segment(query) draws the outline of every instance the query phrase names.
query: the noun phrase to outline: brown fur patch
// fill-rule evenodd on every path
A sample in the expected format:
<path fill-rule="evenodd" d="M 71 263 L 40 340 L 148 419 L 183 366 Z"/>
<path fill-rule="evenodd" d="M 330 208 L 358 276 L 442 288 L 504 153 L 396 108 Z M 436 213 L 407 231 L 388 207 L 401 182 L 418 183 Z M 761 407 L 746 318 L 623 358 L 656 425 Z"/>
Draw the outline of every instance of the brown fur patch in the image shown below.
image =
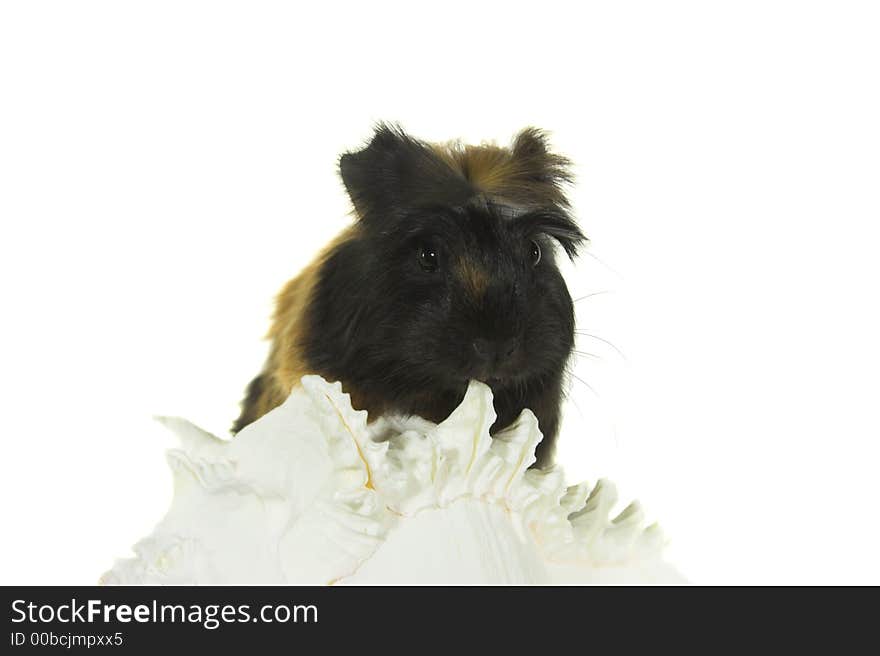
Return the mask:
<path fill-rule="evenodd" d="M 354 238 L 359 230 L 358 224 L 354 224 L 340 234 L 297 276 L 286 284 L 277 298 L 275 314 L 267 338 L 272 340 L 274 345 L 270 360 L 274 382 L 281 388 L 285 398 L 303 375 L 312 373 L 304 359 L 302 352 L 302 342 L 305 325 L 304 315 L 309 305 L 311 294 L 316 285 L 321 267 L 329 256 L 342 244 Z"/>
<path fill-rule="evenodd" d="M 236 431 L 259 418 L 282 403 L 305 374 L 316 373 L 309 366 L 304 357 L 302 344 L 306 327 L 305 315 L 323 263 L 340 245 L 356 236 L 359 226 L 355 223 L 340 234 L 304 269 L 284 286 L 276 299 L 276 305 L 271 326 L 266 338 L 272 340 L 272 348 L 264 370 L 260 377 L 261 382 L 253 397 L 249 394 L 245 401 L 241 416 L 236 424 Z"/>
<path fill-rule="evenodd" d="M 461 282 L 466 293 L 475 301 L 480 301 L 485 294 L 489 284 L 489 278 L 488 274 L 484 268 L 471 260 L 466 258 L 463 258 L 458 261 L 455 271 L 456 275 Z"/>
<path fill-rule="evenodd" d="M 527 128 L 518 134 L 509 148 L 500 147 L 494 144 L 466 145 L 456 141 L 432 145 L 434 152 L 444 161 L 473 185 L 477 190 L 513 203 L 528 206 L 538 206 L 552 204 L 568 207 L 568 202 L 564 194 L 563 185 L 571 181 L 570 163 L 565 157 L 548 152 L 545 133 L 533 128 Z"/>

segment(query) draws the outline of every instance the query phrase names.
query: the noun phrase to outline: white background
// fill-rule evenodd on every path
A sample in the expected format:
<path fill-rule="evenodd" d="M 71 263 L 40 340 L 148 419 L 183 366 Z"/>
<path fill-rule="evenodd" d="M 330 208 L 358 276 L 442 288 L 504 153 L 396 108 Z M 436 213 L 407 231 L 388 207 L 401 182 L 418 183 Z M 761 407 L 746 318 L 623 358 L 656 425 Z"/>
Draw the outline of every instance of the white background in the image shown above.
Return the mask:
<path fill-rule="evenodd" d="M 604 291 L 577 303 L 580 328 L 615 344 L 584 337 L 578 348 L 602 357 L 579 359 L 573 384 L 559 455 L 571 479 L 610 477 L 626 500 L 637 496 L 671 539 L 669 556 L 691 580 L 704 583 L 880 583 L 878 514 L 880 202 L 880 20 L 870 2 L 538 3 L 381 3 L 5 2 L 0 10 L 0 238 L 3 534 L 0 583 L 91 583 L 153 526 L 170 500 L 170 479 L 162 454 L 172 441 L 151 420 L 152 414 L 181 414 L 220 434 L 228 430 L 246 382 L 261 368 L 272 296 L 347 220 L 348 204 L 334 168 L 339 152 L 362 144 L 375 120 L 396 120 L 422 139 L 506 140 L 526 124 L 550 129 L 554 145 L 577 162 L 578 183 L 571 197 L 593 246 L 567 273 L 573 297 Z"/>

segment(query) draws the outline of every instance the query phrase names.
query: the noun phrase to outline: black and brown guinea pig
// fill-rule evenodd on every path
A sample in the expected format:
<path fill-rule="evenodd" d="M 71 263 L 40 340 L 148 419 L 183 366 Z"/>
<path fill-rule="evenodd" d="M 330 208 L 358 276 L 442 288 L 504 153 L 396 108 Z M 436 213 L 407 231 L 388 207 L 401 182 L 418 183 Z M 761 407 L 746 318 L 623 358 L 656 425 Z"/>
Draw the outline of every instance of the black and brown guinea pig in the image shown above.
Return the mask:
<path fill-rule="evenodd" d="M 531 127 L 519 133 L 508 148 L 491 145 L 433 144 L 417 140 L 396 127 L 380 124 L 364 149 L 342 155 L 339 162 L 341 177 L 355 209 L 356 220 L 280 291 L 269 337 L 273 344 L 264 371 L 249 384 L 235 433 L 283 402 L 304 374 L 316 373 L 331 381 L 340 381 L 356 409 L 366 409 L 372 418 L 387 413 L 415 414 L 435 422 L 443 420 L 461 402 L 470 379 L 482 380 L 492 388 L 497 416 L 492 433 L 509 425 L 525 407 L 534 411 L 544 436 L 537 452 L 537 467 L 550 465 L 559 424 L 566 365 L 573 351 L 575 323 L 572 299 L 554 260 L 554 241 L 571 258 L 586 238 L 572 218 L 563 187 L 571 181 L 569 160 L 549 151 L 544 133 Z"/>

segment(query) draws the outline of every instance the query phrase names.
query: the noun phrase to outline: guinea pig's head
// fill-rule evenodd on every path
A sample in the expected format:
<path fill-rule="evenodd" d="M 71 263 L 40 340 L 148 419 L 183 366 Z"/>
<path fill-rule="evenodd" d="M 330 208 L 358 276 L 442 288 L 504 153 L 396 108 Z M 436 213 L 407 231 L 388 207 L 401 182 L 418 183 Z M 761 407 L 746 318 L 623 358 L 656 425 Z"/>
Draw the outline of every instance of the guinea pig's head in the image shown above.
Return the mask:
<path fill-rule="evenodd" d="M 357 238 L 333 256 L 327 266 L 349 271 L 348 295 L 353 295 L 347 334 L 348 375 L 385 388 L 386 393 L 403 394 L 417 390 L 461 390 L 470 378 L 488 382 L 495 390 L 545 376 L 560 376 L 574 345 L 574 314 L 572 300 L 557 265 L 557 250 L 572 258 L 585 237 L 572 218 L 562 187 L 570 180 L 567 160 L 549 151 L 543 132 L 528 128 L 517 135 L 509 149 L 495 146 L 432 145 L 412 138 L 399 129 L 381 124 L 365 149 L 341 156 L 340 173 L 358 215 Z M 324 281 L 334 279 L 331 270 Z"/>

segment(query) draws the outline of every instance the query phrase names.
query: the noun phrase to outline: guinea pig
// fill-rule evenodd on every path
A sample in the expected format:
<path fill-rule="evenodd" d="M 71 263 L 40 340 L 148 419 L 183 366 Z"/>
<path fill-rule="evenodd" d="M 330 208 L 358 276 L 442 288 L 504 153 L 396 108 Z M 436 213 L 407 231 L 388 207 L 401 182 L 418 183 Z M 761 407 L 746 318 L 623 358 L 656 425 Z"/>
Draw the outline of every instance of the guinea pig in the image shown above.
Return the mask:
<path fill-rule="evenodd" d="M 470 379 L 485 382 L 493 390 L 497 419 L 490 430 L 494 433 L 511 424 L 525 407 L 534 411 L 544 438 L 537 448 L 537 467 L 550 465 L 560 421 L 566 366 L 574 348 L 574 305 L 555 261 L 554 242 L 572 259 L 585 237 L 573 218 L 563 189 L 571 180 L 569 160 L 549 150 L 545 133 L 532 127 L 518 133 L 509 148 L 494 145 L 432 144 L 413 138 L 397 127 L 380 123 L 365 148 L 341 155 L 338 169 L 354 208 L 355 220 L 279 293 L 270 331 L 271 349 L 265 368 L 250 384 L 232 432 L 237 432 L 283 402 L 305 374 L 315 373 L 343 384 L 355 408 L 367 410 L 371 419 L 386 413 L 414 414 L 439 423 L 461 402 Z"/>

